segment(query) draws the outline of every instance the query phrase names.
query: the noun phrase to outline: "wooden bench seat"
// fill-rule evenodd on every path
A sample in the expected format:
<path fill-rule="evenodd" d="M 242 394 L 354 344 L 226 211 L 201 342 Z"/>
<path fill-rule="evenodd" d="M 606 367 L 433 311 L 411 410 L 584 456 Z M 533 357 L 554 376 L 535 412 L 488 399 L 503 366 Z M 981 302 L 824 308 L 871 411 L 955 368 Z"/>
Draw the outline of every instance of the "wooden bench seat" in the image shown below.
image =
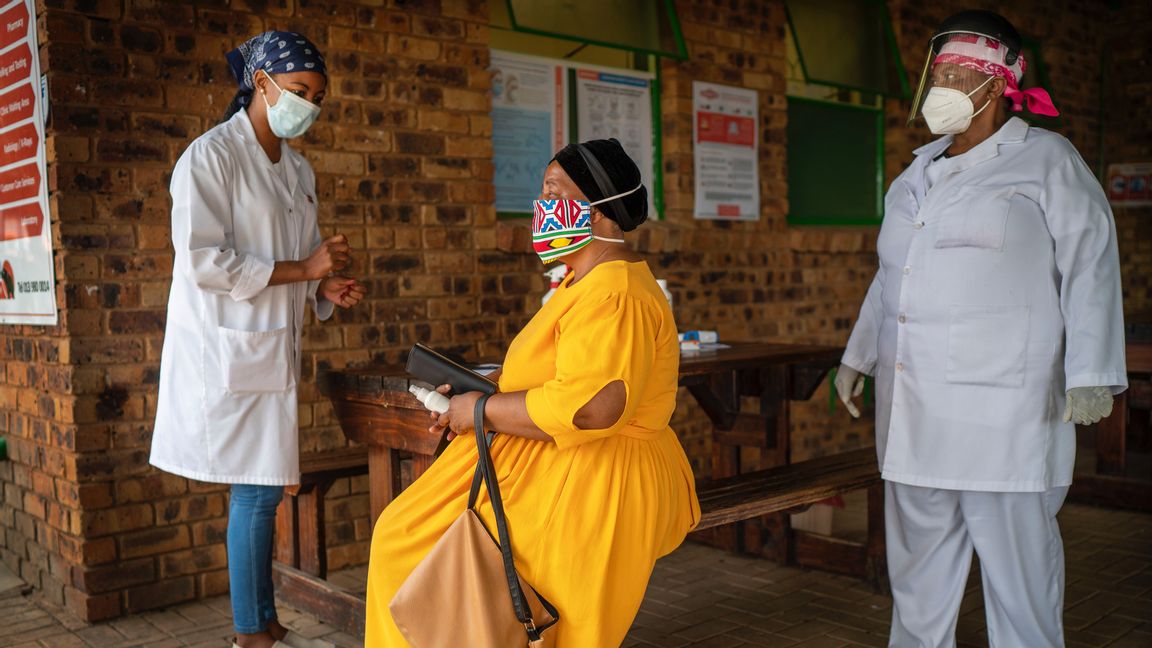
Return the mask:
<path fill-rule="evenodd" d="M 362 445 L 338 449 L 301 456 L 301 484 L 285 487 L 285 496 L 277 511 L 275 559 L 279 562 L 320 578 L 325 578 L 327 574 L 324 497 L 336 479 L 368 474 L 368 449 Z"/>
<path fill-rule="evenodd" d="M 699 482 L 697 490 L 702 512 L 699 530 L 757 517 L 794 511 L 842 493 L 863 488 L 869 489 L 869 517 L 868 542 L 863 544 L 822 537 L 785 528 L 789 550 L 784 554 L 789 562 L 850 574 L 865 579 L 883 592 L 886 585 L 883 538 L 882 493 L 874 448 L 868 448 L 716 480 Z M 307 611 L 357 637 L 364 633 L 364 598 L 322 580 L 326 575 L 323 530 L 323 495 L 335 478 L 363 474 L 367 472 L 367 456 L 362 446 L 315 455 L 302 460 L 302 484 L 288 488 L 277 521 L 278 564 L 274 572 L 279 601 Z"/>
<path fill-rule="evenodd" d="M 809 505 L 849 491 L 866 488 L 880 482 L 880 477 L 874 448 L 869 447 L 862 449 L 726 478 L 701 482 L 698 492 L 702 515 L 698 530 Z"/>
<path fill-rule="evenodd" d="M 874 447 L 869 447 L 838 454 L 724 478 L 700 482 L 697 489 L 701 510 L 700 530 L 768 515 L 795 512 L 840 494 L 861 489 L 868 489 L 868 528 L 866 542 L 853 542 L 791 529 L 785 515 L 773 515 L 769 525 L 774 530 L 775 554 L 779 561 L 824 569 L 863 578 L 880 591 L 887 590 L 883 516 L 883 490 Z"/>

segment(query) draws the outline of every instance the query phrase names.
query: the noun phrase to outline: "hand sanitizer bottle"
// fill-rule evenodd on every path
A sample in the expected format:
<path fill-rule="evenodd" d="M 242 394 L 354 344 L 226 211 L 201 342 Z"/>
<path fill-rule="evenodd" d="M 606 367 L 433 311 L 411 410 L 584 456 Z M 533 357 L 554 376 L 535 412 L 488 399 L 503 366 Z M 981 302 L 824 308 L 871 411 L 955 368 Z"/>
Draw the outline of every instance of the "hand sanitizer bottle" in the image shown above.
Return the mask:
<path fill-rule="evenodd" d="M 657 279 L 656 281 L 671 307 L 673 304 L 673 296 L 668 287 L 666 279 Z"/>
<path fill-rule="evenodd" d="M 440 414 L 446 412 L 449 408 L 449 399 L 444 395 L 436 391 L 415 385 L 409 386 L 409 391 L 427 410 Z"/>
<path fill-rule="evenodd" d="M 549 290 L 542 296 L 542 305 L 546 303 L 552 296 L 558 288 L 569 270 L 565 263 L 560 263 L 543 273 L 549 280 Z"/>

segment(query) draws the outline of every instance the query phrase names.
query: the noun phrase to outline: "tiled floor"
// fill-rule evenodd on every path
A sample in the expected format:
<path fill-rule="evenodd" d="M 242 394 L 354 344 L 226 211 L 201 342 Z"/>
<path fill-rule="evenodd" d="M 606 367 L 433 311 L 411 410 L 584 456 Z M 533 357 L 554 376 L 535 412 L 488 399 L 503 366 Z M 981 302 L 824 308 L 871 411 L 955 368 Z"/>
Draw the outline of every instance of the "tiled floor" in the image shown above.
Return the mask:
<path fill-rule="evenodd" d="M 885 646 L 891 602 L 853 579 L 731 556 L 719 551 L 688 544 L 658 563 L 645 603 L 624 646 L 631 648 L 790 646 L 813 648 Z M 1069 647 L 1152 648 L 1152 516 L 1067 505 L 1059 518 L 1064 529 L 1068 569 L 1065 621 Z M 24 596 L 20 585 L 0 578 L 0 618 L 6 619 L 0 645 L 24 648 L 153 647 L 186 646 L 226 648 L 231 634 L 228 598 L 222 597 L 90 626 L 32 595 Z M 979 578 L 974 572 L 959 618 L 958 637 L 961 646 L 986 646 Z M 333 630 L 312 618 L 284 609 L 281 620 L 306 636 L 322 636 L 345 648 L 360 647 L 361 641 Z"/>

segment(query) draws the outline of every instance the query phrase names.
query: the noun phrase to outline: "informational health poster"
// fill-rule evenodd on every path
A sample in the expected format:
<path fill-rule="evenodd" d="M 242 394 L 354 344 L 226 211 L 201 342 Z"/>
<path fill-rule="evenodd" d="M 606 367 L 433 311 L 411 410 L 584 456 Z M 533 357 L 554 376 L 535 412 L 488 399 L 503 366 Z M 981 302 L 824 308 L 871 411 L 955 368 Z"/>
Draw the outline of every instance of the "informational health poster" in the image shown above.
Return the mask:
<path fill-rule="evenodd" d="M 1117 207 L 1152 206 L 1152 163 L 1110 164 L 1108 168 L 1107 190 L 1110 204 Z"/>
<path fill-rule="evenodd" d="M 693 129 L 695 184 L 695 219 L 756 221 L 760 216 L 758 161 L 758 101 L 756 91 L 702 82 L 693 82 Z"/>
<path fill-rule="evenodd" d="M 44 99 L 40 91 L 41 87 L 33 0 L 18 0 L 0 5 L 0 323 L 53 325 L 57 323 L 54 272 L 45 177 L 46 161 L 44 142 Z"/>
<path fill-rule="evenodd" d="M 655 194 L 653 183 L 653 139 L 651 75 L 630 74 L 578 66 L 575 70 L 577 129 L 577 141 L 616 138 L 640 168 L 643 183 L 648 189 L 650 213 L 656 213 L 652 201 Z M 621 192 L 632 188 L 617 187 Z"/>
<path fill-rule="evenodd" d="M 533 201 L 539 197 L 544 171 L 555 152 L 568 143 L 565 68 L 554 61 L 493 50 L 491 58 L 492 84 L 492 105 L 495 197 L 497 212 L 531 213 Z"/>

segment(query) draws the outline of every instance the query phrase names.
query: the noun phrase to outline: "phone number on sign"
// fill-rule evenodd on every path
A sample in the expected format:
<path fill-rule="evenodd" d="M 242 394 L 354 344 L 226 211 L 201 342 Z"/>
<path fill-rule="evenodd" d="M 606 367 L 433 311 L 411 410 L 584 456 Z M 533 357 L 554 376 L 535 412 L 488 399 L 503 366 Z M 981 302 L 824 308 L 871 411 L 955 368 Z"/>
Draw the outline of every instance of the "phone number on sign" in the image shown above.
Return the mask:
<path fill-rule="evenodd" d="M 39 293 L 48 292 L 50 289 L 50 281 L 23 281 L 21 282 L 17 282 L 17 288 L 20 293 Z"/>

